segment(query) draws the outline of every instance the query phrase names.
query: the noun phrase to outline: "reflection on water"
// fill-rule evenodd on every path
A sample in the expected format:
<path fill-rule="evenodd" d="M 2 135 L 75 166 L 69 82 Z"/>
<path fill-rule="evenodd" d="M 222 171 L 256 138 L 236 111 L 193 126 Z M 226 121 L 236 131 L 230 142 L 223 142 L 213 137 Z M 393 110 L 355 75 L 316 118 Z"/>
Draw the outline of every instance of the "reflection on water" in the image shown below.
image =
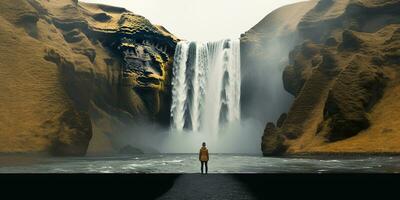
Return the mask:
<path fill-rule="evenodd" d="M 391 157 L 385 156 L 357 157 L 331 158 L 310 157 L 304 158 L 280 158 L 262 157 L 258 155 L 222 154 L 210 154 L 209 173 L 330 173 L 334 172 L 369 173 L 396 173 L 400 172 L 400 156 L 395 156 Z M 0 173 L 198 173 L 200 169 L 198 158 L 196 154 L 145 154 L 147 155 L 123 156 L 101 157 L 84 157 L 62 158 L 42 158 L 40 162 L 36 162 L 27 164 L 9 165 L 4 165 L 0 164 Z"/>

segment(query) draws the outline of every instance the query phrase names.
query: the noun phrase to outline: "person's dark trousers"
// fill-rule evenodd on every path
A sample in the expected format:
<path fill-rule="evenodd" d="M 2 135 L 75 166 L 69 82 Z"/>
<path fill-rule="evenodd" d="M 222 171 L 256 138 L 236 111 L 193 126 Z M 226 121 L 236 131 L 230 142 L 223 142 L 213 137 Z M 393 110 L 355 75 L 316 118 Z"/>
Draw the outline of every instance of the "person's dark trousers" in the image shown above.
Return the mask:
<path fill-rule="evenodd" d="M 203 168 L 205 164 L 205 172 L 207 175 L 208 171 L 208 166 L 207 161 L 201 161 L 201 172 L 203 175 Z"/>

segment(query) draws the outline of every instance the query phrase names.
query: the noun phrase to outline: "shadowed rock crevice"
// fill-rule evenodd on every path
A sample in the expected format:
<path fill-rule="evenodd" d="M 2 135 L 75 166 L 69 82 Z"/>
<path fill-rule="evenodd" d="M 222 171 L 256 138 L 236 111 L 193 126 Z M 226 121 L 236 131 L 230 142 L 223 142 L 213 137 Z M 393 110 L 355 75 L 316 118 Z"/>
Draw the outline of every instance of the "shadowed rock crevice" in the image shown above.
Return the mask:
<path fill-rule="evenodd" d="M 352 32 L 348 30 L 344 30 L 342 36 L 342 42 L 340 46 L 338 47 L 344 50 L 352 50 L 354 51 L 360 49 L 362 45 L 363 41 L 359 38 Z"/>
<path fill-rule="evenodd" d="M 66 41 L 70 43 L 73 43 L 82 41 L 85 37 L 79 30 L 80 29 L 74 29 L 70 31 L 69 31 L 64 34 L 63 35 Z"/>
<path fill-rule="evenodd" d="M 35 12 L 29 12 L 20 15 L 18 20 L 17 21 L 17 25 L 22 26 L 25 30 L 27 34 L 33 38 L 38 39 L 39 35 L 37 27 L 37 23 L 39 19 L 39 17 L 37 13 Z"/>
<path fill-rule="evenodd" d="M 61 115 L 60 120 L 60 128 L 58 132 L 55 137 L 52 141 L 50 149 L 50 154 L 58 156 L 85 156 L 86 152 L 89 142 L 92 136 L 92 128 L 89 115 L 87 112 L 80 112 L 72 110 L 68 110 Z"/>
<path fill-rule="evenodd" d="M 107 15 L 109 14 L 103 13 L 99 13 L 95 14 L 91 17 L 97 21 L 103 22 L 107 22 L 107 21 L 111 20 L 111 16 Z"/>

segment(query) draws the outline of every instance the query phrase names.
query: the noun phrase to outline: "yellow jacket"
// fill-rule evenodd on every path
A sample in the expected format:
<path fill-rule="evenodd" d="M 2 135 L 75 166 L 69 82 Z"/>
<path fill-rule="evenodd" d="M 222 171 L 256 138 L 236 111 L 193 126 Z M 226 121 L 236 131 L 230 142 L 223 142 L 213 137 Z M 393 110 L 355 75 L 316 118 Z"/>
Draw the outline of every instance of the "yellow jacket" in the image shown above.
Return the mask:
<path fill-rule="evenodd" d="M 209 159 L 208 149 L 205 147 L 201 147 L 200 151 L 199 152 L 199 160 L 202 161 L 208 161 Z"/>

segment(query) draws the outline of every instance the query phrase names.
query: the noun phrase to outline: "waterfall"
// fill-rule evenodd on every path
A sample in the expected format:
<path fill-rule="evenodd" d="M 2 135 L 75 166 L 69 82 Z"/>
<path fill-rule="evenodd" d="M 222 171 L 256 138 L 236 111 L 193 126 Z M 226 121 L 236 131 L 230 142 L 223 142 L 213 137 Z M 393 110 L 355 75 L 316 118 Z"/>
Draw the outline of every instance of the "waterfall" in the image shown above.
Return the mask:
<path fill-rule="evenodd" d="M 179 42 L 176 48 L 173 67 L 172 90 L 171 121 L 173 129 L 179 131 L 185 130 L 198 131 L 203 131 L 215 133 L 219 130 L 220 126 L 240 119 L 240 45 L 238 40 L 226 39 L 214 42 L 205 42 L 183 41 Z"/>

